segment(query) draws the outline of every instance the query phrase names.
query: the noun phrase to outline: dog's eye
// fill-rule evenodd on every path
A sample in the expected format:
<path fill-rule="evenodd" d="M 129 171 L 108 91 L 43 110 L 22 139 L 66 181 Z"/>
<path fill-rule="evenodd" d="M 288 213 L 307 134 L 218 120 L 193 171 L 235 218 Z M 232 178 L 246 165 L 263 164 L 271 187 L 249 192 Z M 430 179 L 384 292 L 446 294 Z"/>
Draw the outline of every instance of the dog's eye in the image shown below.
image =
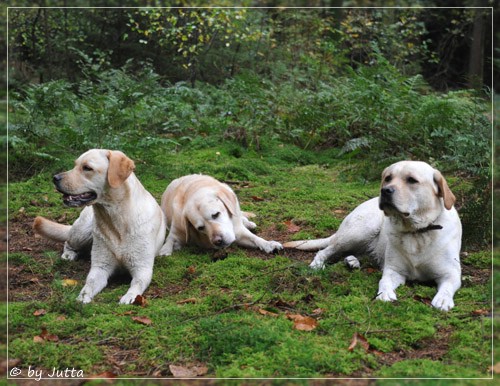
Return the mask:
<path fill-rule="evenodd" d="M 392 178 L 392 177 L 393 176 L 389 175 L 385 177 L 384 181 L 387 182 L 391 182 Z"/>
<path fill-rule="evenodd" d="M 197 229 L 199 231 L 203 231 L 205 228 L 205 226 L 198 226 Z"/>
<path fill-rule="evenodd" d="M 93 167 L 92 169 L 91 167 L 87 165 L 83 165 L 82 167 L 83 171 L 85 171 L 89 172 L 93 171 Z"/>
<path fill-rule="evenodd" d="M 412 177 L 408 177 L 407 180 L 408 183 L 411 184 L 416 184 L 418 183 L 418 179 L 417 181 L 416 179 Z"/>
<path fill-rule="evenodd" d="M 220 214 L 220 212 L 218 212 L 212 215 L 212 219 L 214 219 L 214 220 L 218 218 Z"/>

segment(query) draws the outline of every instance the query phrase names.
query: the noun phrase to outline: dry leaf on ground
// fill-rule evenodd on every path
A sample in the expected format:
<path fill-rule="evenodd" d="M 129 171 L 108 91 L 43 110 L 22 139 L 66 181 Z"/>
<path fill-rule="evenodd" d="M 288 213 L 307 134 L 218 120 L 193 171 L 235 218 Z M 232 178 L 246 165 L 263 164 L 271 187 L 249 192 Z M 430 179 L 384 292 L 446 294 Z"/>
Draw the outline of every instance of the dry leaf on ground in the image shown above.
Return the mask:
<path fill-rule="evenodd" d="M 69 286 L 74 286 L 78 285 L 78 281 L 73 279 L 65 279 L 63 280 L 62 281 L 62 286 L 66 287 Z"/>
<path fill-rule="evenodd" d="M 265 310 L 266 309 L 258 309 L 258 312 L 263 315 L 275 317 L 278 317 L 279 315 L 279 314 Z"/>
<path fill-rule="evenodd" d="M 135 305 L 139 306 L 144 307 L 147 305 L 147 300 L 141 295 L 137 295 L 132 304 Z"/>
<path fill-rule="evenodd" d="M 34 337 L 33 340 L 36 343 L 41 343 L 45 341 L 56 342 L 60 341 L 59 340 L 58 336 L 53 334 L 50 334 L 45 327 L 42 327 L 42 331 L 41 334 Z"/>
<path fill-rule="evenodd" d="M 284 224 L 286 227 L 288 232 L 291 233 L 296 233 L 300 231 L 301 229 L 300 227 L 292 222 L 292 220 L 288 220 L 290 221 L 285 221 Z"/>
<path fill-rule="evenodd" d="M 366 351 L 368 351 L 369 347 L 369 343 L 366 338 L 362 335 L 356 332 L 353 336 L 351 343 L 348 348 L 348 351 L 353 351 L 356 346 L 360 345 Z"/>
<path fill-rule="evenodd" d="M 36 310 L 33 314 L 35 317 L 36 315 L 36 317 L 45 315 L 48 312 L 44 309 L 40 309 Z"/>
<path fill-rule="evenodd" d="M 311 317 L 305 316 L 298 314 L 287 314 L 286 317 L 294 322 L 294 324 L 293 328 L 300 331 L 311 331 L 315 329 L 318 325 L 318 324 L 317 320 Z"/>
<path fill-rule="evenodd" d="M 491 311 L 486 309 L 480 309 L 472 311 L 472 315 L 475 316 L 489 316 L 491 313 Z"/>
<path fill-rule="evenodd" d="M 149 317 L 141 316 L 135 316 L 131 318 L 137 323 L 145 325 L 151 325 L 152 323 L 151 319 L 147 318 Z"/>
<path fill-rule="evenodd" d="M 208 370 L 207 366 L 201 365 L 197 365 L 188 367 L 184 366 L 170 365 L 169 368 L 173 376 L 177 378 L 191 378 L 207 374 Z"/>

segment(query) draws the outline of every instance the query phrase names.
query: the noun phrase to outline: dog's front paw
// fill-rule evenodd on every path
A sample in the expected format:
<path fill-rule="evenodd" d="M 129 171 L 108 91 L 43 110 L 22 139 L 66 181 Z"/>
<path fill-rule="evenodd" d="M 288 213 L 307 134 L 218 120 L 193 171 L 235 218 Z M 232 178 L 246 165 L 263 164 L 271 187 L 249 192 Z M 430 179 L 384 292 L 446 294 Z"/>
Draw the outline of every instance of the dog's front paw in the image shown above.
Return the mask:
<path fill-rule="evenodd" d="M 345 264 L 351 269 L 359 269 L 360 267 L 360 263 L 358 259 L 355 256 L 351 255 L 344 259 Z"/>
<path fill-rule="evenodd" d="M 133 292 L 131 293 L 128 292 L 121 298 L 119 303 L 122 304 L 132 304 L 135 300 L 138 294 Z"/>
<path fill-rule="evenodd" d="M 253 222 L 248 220 L 248 221 L 244 223 L 246 224 L 244 224 L 247 229 L 251 230 L 255 230 L 257 227 L 257 225 Z"/>
<path fill-rule="evenodd" d="M 452 297 L 447 294 L 438 293 L 433 299 L 431 303 L 433 307 L 443 311 L 447 311 L 451 310 L 454 306 L 454 302 Z"/>
<path fill-rule="evenodd" d="M 172 247 L 165 244 L 160 250 L 158 255 L 161 256 L 171 256 L 173 251 L 173 249 Z"/>
<path fill-rule="evenodd" d="M 263 245 L 261 249 L 267 253 L 273 253 L 273 252 L 282 250 L 283 248 L 282 244 L 278 242 L 274 241 L 269 241 Z"/>
<path fill-rule="evenodd" d="M 325 267 L 325 265 L 328 259 L 328 255 L 323 250 L 318 252 L 315 256 L 313 260 L 310 264 L 310 268 L 317 270 L 326 268 Z"/>
<path fill-rule="evenodd" d="M 377 300 L 386 301 L 384 302 L 396 301 L 397 299 L 396 293 L 393 291 L 382 291 L 384 292 L 379 292 L 376 298 Z"/>
<path fill-rule="evenodd" d="M 77 301 L 82 302 L 80 303 L 86 304 L 90 303 L 92 301 L 92 297 L 87 293 L 83 290 L 82 290 L 77 298 Z"/>
<path fill-rule="evenodd" d="M 319 260 L 315 258 L 310 264 L 309 267 L 316 270 L 323 269 L 325 268 L 325 266 L 324 262 L 320 261 Z"/>

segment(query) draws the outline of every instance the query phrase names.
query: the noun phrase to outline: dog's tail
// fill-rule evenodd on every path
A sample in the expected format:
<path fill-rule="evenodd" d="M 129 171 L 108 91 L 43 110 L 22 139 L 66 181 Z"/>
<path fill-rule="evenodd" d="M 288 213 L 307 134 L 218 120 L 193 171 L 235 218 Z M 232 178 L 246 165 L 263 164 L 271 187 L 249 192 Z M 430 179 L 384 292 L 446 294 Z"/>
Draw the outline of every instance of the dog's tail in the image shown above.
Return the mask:
<path fill-rule="evenodd" d="M 286 248 L 293 248 L 301 250 L 310 251 L 315 251 L 323 249 L 327 247 L 331 242 L 333 236 L 329 236 L 331 237 L 321 239 L 309 240 L 304 240 L 288 242 L 282 245 Z"/>
<path fill-rule="evenodd" d="M 33 226 L 34 231 L 44 237 L 52 240 L 57 241 L 64 242 L 68 240 L 71 227 L 70 225 L 65 225 L 54 222 L 40 216 L 37 216 L 34 221 Z"/>

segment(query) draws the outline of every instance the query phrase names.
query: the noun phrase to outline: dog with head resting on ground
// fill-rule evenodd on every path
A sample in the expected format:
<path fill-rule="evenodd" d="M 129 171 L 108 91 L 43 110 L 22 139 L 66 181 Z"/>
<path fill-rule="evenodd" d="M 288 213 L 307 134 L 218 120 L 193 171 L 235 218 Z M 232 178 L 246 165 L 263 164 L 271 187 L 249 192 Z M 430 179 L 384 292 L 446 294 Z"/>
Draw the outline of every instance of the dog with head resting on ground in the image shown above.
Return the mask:
<path fill-rule="evenodd" d="M 437 292 L 432 301 L 432 306 L 443 311 L 447 311 L 454 307 L 454 295 L 461 285 L 460 253 L 462 229 L 460 219 L 454 206 L 455 198 L 442 174 L 426 163 L 418 161 L 401 161 L 386 168 L 383 172 L 379 197 L 364 202 L 346 217 L 335 234 L 325 239 L 296 241 L 285 243 L 284 247 L 305 250 L 319 250 L 310 266 L 315 269 L 322 268 L 328 260 L 334 261 L 344 257 L 347 264 L 353 267 L 359 267 L 359 262 L 354 255 L 370 254 L 380 263 L 383 271 L 376 298 L 383 301 L 393 301 L 397 299 L 395 291 L 398 286 L 404 284 L 406 280 L 431 281 L 437 282 Z"/>
<path fill-rule="evenodd" d="M 120 304 L 132 304 L 138 295 L 142 295 L 149 285 L 152 278 L 154 260 L 164 242 L 166 233 L 166 223 L 164 214 L 155 199 L 143 186 L 133 172 L 135 168 L 135 163 L 120 151 L 93 149 L 81 155 L 76 161 L 72 170 L 55 175 L 53 181 L 58 191 L 63 194 L 63 202 L 68 207 L 85 207 L 72 226 L 60 224 L 38 216 L 33 225 L 36 233 L 53 240 L 65 242 L 62 259 L 74 260 L 79 252 L 91 248 L 91 267 L 84 286 L 77 299 L 83 303 L 89 303 L 107 284 L 109 278 L 118 268 L 126 268 L 132 277 L 130 287 L 126 294 L 121 297 Z"/>
<path fill-rule="evenodd" d="M 171 182 L 162 196 L 161 207 L 166 216 L 169 233 L 165 243 L 160 252 L 161 255 L 169 255 L 187 245 L 194 245 L 206 249 L 221 249 L 233 244 L 249 248 L 257 248 L 267 253 L 271 253 L 284 247 L 276 241 L 267 241 L 251 232 L 250 229 L 256 229 L 256 224 L 248 220 L 248 214 L 241 211 L 237 196 L 230 187 L 209 176 L 195 174 L 178 178 Z"/>

